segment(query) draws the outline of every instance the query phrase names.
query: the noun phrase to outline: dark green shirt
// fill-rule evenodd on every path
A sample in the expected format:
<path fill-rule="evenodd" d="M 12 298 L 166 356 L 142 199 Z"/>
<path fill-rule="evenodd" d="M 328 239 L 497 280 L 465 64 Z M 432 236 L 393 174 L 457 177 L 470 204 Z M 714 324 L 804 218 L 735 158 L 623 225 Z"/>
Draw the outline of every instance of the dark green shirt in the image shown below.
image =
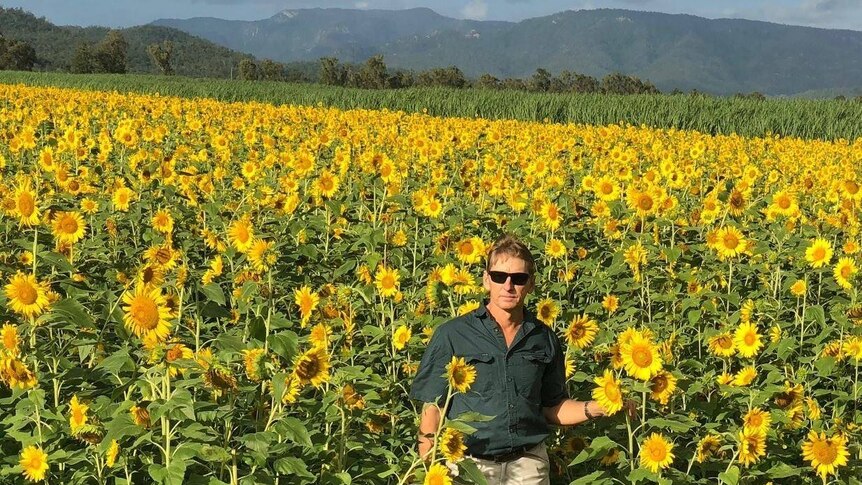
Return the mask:
<path fill-rule="evenodd" d="M 525 312 L 525 320 L 508 349 L 501 329 L 482 304 L 479 309 L 440 325 L 435 331 L 423 356 L 411 389 L 410 397 L 423 402 L 444 404 L 448 388 L 446 366 L 453 356 L 464 357 L 477 371 L 476 378 L 466 395 L 455 392 L 446 415 L 449 420 L 469 411 L 495 417 L 490 421 L 470 424 L 478 430 L 465 438 L 468 454 L 501 455 L 522 447 L 537 445 L 549 435 L 549 428 L 542 412 L 542 407 L 553 407 L 568 397 L 565 381 L 565 358 L 559 339 L 551 329 L 536 320 L 532 314 Z"/>

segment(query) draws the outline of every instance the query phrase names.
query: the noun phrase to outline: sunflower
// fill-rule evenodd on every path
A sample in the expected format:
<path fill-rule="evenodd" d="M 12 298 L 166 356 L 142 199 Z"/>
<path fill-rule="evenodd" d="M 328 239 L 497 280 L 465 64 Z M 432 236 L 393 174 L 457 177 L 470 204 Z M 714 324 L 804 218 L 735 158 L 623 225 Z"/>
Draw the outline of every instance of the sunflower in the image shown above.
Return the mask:
<path fill-rule="evenodd" d="M 139 284 L 134 291 L 126 292 L 123 297 L 124 309 L 124 323 L 127 328 L 146 343 L 153 343 L 164 342 L 170 334 L 171 326 L 169 320 L 171 316 L 166 301 L 159 288 L 149 288 Z"/>
<path fill-rule="evenodd" d="M 639 332 L 634 334 L 629 342 L 621 344 L 620 351 L 626 371 L 629 376 L 645 381 L 658 373 L 662 368 L 663 363 L 656 346 Z"/>
<path fill-rule="evenodd" d="M 174 225 L 174 221 L 170 211 L 163 209 L 159 209 L 153 216 L 151 220 L 152 227 L 157 231 L 164 234 L 169 234 L 172 232 Z"/>
<path fill-rule="evenodd" d="M 738 433 L 739 448 L 737 460 L 746 467 L 756 462 L 765 455 L 766 435 L 762 432 L 750 430 L 743 430 Z"/>
<path fill-rule="evenodd" d="M 699 463 L 703 463 L 711 457 L 721 454 L 721 436 L 714 434 L 708 434 L 698 442 L 696 454 L 696 461 Z"/>
<path fill-rule="evenodd" d="M 283 404 L 291 404 L 296 403 L 302 388 L 302 384 L 295 374 L 288 374 L 285 378 L 284 385 L 284 389 L 281 400 Z"/>
<path fill-rule="evenodd" d="M 357 410 L 365 409 L 366 404 L 362 395 L 357 392 L 352 384 L 345 384 L 342 389 L 342 399 L 345 405 L 350 409 L 359 409 Z"/>
<path fill-rule="evenodd" d="M 749 323 L 742 323 L 735 332 L 733 341 L 736 349 L 740 356 L 744 358 L 750 358 L 756 356 L 763 344 L 761 337 L 755 324 Z"/>
<path fill-rule="evenodd" d="M 326 324 L 321 322 L 317 324 L 312 328 L 309 340 L 312 346 L 324 349 L 328 349 L 331 332 L 329 328 Z"/>
<path fill-rule="evenodd" d="M 725 332 L 720 334 L 715 335 L 709 339 L 708 346 L 709 351 L 719 357 L 731 357 L 736 351 L 734 343 L 733 335 L 728 332 Z"/>
<path fill-rule="evenodd" d="M 273 252 L 274 242 L 261 239 L 255 239 L 248 250 L 247 255 L 255 271 L 262 273 L 270 268 L 275 262 L 277 258 L 275 253 Z"/>
<path fill-rule="evenodd" d="M 486 250 L 485 245 L 482 239 L 478 237 L 471 237 L 458 242 L 455 246 L 456 257 L 461 261 L 468 264 L 473 264 L 481 262 L 485 255 Z"/>
<path fill-rule="evenodd" d="M 106 453 L 106 464 L 109 468 L 113 467 L 116 462 L 117 457 L 119 453 L 119 443 L 115 438 L 111 443 Z"/>
<path fill-rule="evenodd" d="M 18 217 L 19 224 L 30 227 L 39 224 L 40 218 L 37 202 L 36 192 L 32 190 L 30 183 L 20 184 L 16 189 L 13 195 L 13 203 L 11 213 L 12 217 Z"/>
<path fill-rule="evenodd" d="M 405 348 L 409 341 L 412 335 L 410 328 L 405 325 L 402 325 L 397 328 L 393 334 L 393 345 L 396 350 L 401 350 Z"/>
<path fill-rule="evenodd" d="M 849 454 L 846 445 L 847 440 L 845 436 L 839 433 L 830 438 L 826 438 L 825 432 L 819 434 L 814 431 L 810 431 L 806 440 L 802 445 L 803 459 L 810 461 L 812 466 L 825 482 L 827 475 L 837 475 L 839 466 L 847 466 Z"/>
<path fill-rule="evenodd" d="M 553 238 L 546 244 L 545 248 L 545 252 L 548 257 L 556 259 L 564 257 L 567 253 L 567 248 L 563 242 L 557 239 Z"/>
<path fill-rule="evenodd" d="M 86 405 L 79 402 L 77 395 L 73 395 L 70 404 L 70 415 L 69 420 L 71 431 L 73 435 L 77 434 L 86 424 L 88 420 L 87 413 L 89 406 Z"/>
<path fill-rule="evenodd" d="M 853 276 L 857 271 L 857 268 L 854 261 L 848 257 L 842 257 L 835 266 L 833 274 L 836 281 L 842 288 L 849 289 L 853 286 L 851 280 Z"/>
<path fill-rule="evenodd" d="M 855 337 L 848 337 L 846 341 L 843 344 L 843 354 L 849 359 L 854 359 L 858 363 L 862 358 L 862 339 Z M 6 326 L 4 326 L 5 331 Z"/>
<path fill-rule="evenodd" d="M 558 206 L 553 202 L 546 202 L 541 205 L 540 214 L 542 218 L 543 225 L 552 231 L 557 230 L 560 226 L 563 219 Z"/>
<path fill-rule="evenodd" d="M 448 468 L 444 465 L 439 463 L 434 463 L 429 468 L 424 480 L 423 485 L 452 485 L 452 480 L 449 474 Z"/>
<path fill-rule="evenodd" d="M 31 445 L 23 449 L 20 455 L 19 463 L 22 469 L 22 473 L 27 480 L 37 482 L 45 479 L 46 474 L 49 468 L 48 459 L 48 455 L 39 447 Z"/>
<path fill-rule="evenodd" d="M 663 405 L 667 405 L 670 397 L 677 388 L 677 378 L 672 374 L 664 370 L 660 370 L 656 375 L 651 378 L 651 383 L 650 387 L 651 393 L 651 398 Z"/>
<path fill-rule="evenodd" d="M 831 244 L 823 238 L 816 238 L 806 250 L 805 253 L 805 258 L 809 263 L 812 268 L 818 268 L 828 264 L 832 258 L 833 252 Z"/>
<path fill-rule="evenodd" d="M 466 446 L 464 443 L 464 434 L 453 428 L 446 428 L 441 434 L 439 440 L 439 448 L 445 459 L 450 462 L 455 463 L 459 462 L 464 458 L 464 454 L 466 450 Z"/>
<path fill-rule="evenodd" d="M 247 252 L 251 247 L 254 241 L 254 230 L 249 216 L 246 214 L 232 222 L 228 229 L 228 238 L 232 246 L 241 253 Z"/>
<path fill-rule="evenodd" d="M 18 272 L 10 280 L 5 289 L 6 296 L 8 300 L 7 304 L 12 310 L 28 318 L 39 316 L 46 310 L 50 303 L 48 296 L 49 286 L 47 282 L 39 282 L 33 274 L 25 274 Z"/>
<path fill-rule="evenodd" d="M 146 406 L 142 404 L 142 406 L 134 405 L 130 407 L 129 412 L 133 422 L 138 426 L 146 428 L 150 427 L 150 415 L 148 410 Z"/>
<path fill-rule="evenodd" d="M 619 187 L 612 178 L 606 175 L 596 181 L 592 185 L 592 190 L 600 200 L 607 202 L 613 201 L 619 198 L 620 191 Z"/>
<path fill-rule="evenodd" d="M 590 345 L 594 340 L 598 331 L 598 327 L 597 323 L 585 314 L 575 316 L 568 327 L 565 332 L 565 336 L 569 345 L 582 349 Z"/>
<path fill-rule="evenodd" d="M 766 433 L 771 423 L 771 417 L 769 413 L 759 408 L 753 408 L 743 417 L 743 430 Z"/>
<path fill-rule="evenodd" d="M 319 196 L 325 198 L 331 198 L 338 192 L 340 185 L 340 181 L 339 177 L 328 170 L 323 170 L 320 176 L 314 183 L 314 192 Z"/>
<path fill-rule="evenodd" d="M 620 382 L 616 380 L 613 373 L 609 370 L 605 370 L 603 376 L 594 379 L 594 383 L 598 386 L 592 390 L 592 398 L 597 401 L 606 415 L 610 416 L 621 410 L 623 403 L 622 392 Z"/>
<path fill-rule="evenodd" d="M 614 313 L 618 309 L 619 305 L 619 300 L 617 296 L 609 294 L 604 297 L 602 303 L 602 307 L 610 314 Z"/>
<path fill-rule="evenodd" d="M 328 382 L 330 378 L 330 374 L 329 370 L 330 366 L 328 353 L 324 350 L 316 347 L 305 352 L 296 359 L 293 372 L 301 384 L 310 384 L 316 387 L 320 387 L 323 383 Z"/>
<path fill-rule="evenodd" d="M 479 300 L 470 300 L 459 306 L 456 310 L 456 314 L 460 316 L 461 315 L 465 315 L 479 308 L 480 304 Z"/>
<path fill-rule="evenodd" d="M 398 292 L 399 288 L 400 276 L 397 270 L 388 268 L 382 265 L 381 265 L 375 273 L 375 285 L 381 296 L 385 298 L 395 296 Z"/>
<path fill-rule="evenodd" d="M 307 286 L 303 286 L 299 289 L 294 291 L 294 302 L 299 307 L 301 316 L 301 327 L 304 328 L 310 320 L 313 310 L 318 306 L 320 299 L 319 295 Z"/>
<path fill-rule="evenodd" d="M 261 348 L 254 348 L 252 349 L 245 349 L 242 351 L 243 355 L 244 365 L 247 377 L 254 382 L 259 382 L 265 369 L 264 364 L 266 357 L 266 351 Z"/>
<path fill-rule="evenodd" d="M 476 370 L 474 366 L 467 364 L 464 358 L 453 356 L 450 362 L 446 367 L 446 373 L 449 384 L 453 390 L 462 393 L 466 393 L 476 378 Z"/>
<path fill-rule="evenodd" d="M 742 232 L 734 226 L 727 226 L 717 230 L 714 248 L 722 259 L 730 258 L 741 254 L 745 249 L 747 243 L 743 236 Z"/>
<path fill-rule="evenodd" d="M 747 366 L 742 369 L 734 375 L 732 385 L 737 386 L 746 386 L 750 384 L 757 376 L 757 372 L 754 366 Z"/>
<path fill-rule="evenodd" d="M 116 189 L 112 196 L 112 201 L 115 209 L 124 212 L 129 210 L 131 202 L 135 195 L 135 192 L 128 188 L 123 186 Z"/>
<path fill-rule="evenodd" d="M 178 252 L 173 248 L 170 241 L 166 241 L 164 244 L 154 245 L 148 248 L 144 253 L 144 259 L 148 265 L 158 266 L 162 270 L 168 271 L 176 267 L 177 263 Z"/>
<path fill-rule="evenodd" d="M 672 452 L 673 446 L 661 433 L 653 433 L 641 444 L 640 451 L 640 464 L 654 473 L 658 473 L 662 469 L 668 468 L 673 461 L 674 457 Z"/>
<path fill-rule="evenodd" d="M 13 356 L 19 355 L 20 351 L 19 347 L 20 343 L 17 326 L 12 324 L 6 323 L 0 329 L 0 350 L 5 351 L 6 354 Z M 1 351 L 0 355 L 2 355 Z"/>
<path fill-rule="evenodd" d="M 85 224 L 80 213 L 76 212 L 58 212 L 53 219 L 52 230 L 55 237 L 59 242 L 73 244 L 77 242 L 84 236 L 85 228 Z"/>
<path fill-rule="evenodd" d="M 15 357 L 4 357 L 0 356 L 0 381 L 5 383 L 11 388 L 29 389 L 35 386 L 38 381 L 34 372 L 29 369 L 25 362 Z"/>
<path fill-rule="evenodd" d="M 798 298 L 803 296 L 807 290 L 807 283 L 803 280 L 796 280 L 793 284 L 790 289 L 791 293 Z"/>
<path fill-rule="evenodd" d="M 543 299 L 537 304 L 536 313 L 537 318 L 548 327 L 553 327 L 556 321 L 557 316 L 559 315 L 560 309 L 554 300 L 550 298 Z"/>

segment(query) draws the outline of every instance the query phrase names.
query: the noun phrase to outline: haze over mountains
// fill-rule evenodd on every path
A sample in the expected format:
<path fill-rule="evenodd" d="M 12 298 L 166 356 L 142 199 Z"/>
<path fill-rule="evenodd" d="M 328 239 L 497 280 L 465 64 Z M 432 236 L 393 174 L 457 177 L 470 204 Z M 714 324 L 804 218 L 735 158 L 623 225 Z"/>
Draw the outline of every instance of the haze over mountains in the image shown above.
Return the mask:
<path fill-rule="evenodd" d="M 515 22 L 461 20 L 442 16 L 425 7 L 405 10 L 298 9 L 284 11 L 260 21 L 234 21 L 211 18 L 161 19 L 152 24 L 175 28 L 234 50 L 279 61 L 313 61 L 325 56 L 334 56 L 345 62 L 361 62 L 373 55 L 382 53 L 389 67 L 420 69 L 456 65 L 471 78 L 486 73 L 499 77 L 530 77 L 538 67 L 556 73 L 564 69 L 599 77 L 616 71 L 651 81 L 662 91 L 695 89 L 716 94 L 757 91 L 770 95 L 792 95 L 809 91 L 852 92 L 862 84 L 862 31 L 811 28 L 737 19 L 707 19 L 694 16 L 607 9 L 571 11 Z"/>

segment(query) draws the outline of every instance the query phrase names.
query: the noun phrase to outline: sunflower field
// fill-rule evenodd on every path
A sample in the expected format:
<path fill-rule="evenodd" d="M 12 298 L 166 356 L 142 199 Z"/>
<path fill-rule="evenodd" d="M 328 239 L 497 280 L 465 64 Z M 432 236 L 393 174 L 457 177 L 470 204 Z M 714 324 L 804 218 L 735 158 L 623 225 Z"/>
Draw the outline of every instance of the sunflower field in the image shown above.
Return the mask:
<path fill-rule="evenodd" d="M 862 357 L 862 306 L 858 301 L 862 188 L 862 140 L 807 140 L 772 136 L 755 138 L 623 125 L 602 126 L 438 117 L 385 110 L 354 110 L 0 85 L 0 238 L 0 483 L 345 484 L 463 483 L 471 469 L 460 445 L 470 420 L 444 426 L 433 464 L 416 457 L 417 404 L 406 397 L 419 360 L 436 325 L 479 306 L 485 294 L 480 281 L 487 248 L 503 232 L 528 242 L 538 257 L 537 290 L 526 304 L 566 342 L 569 390 L 574 399 L 596 399 L 611 416 L 556 431 L 549 441 L 553 483 L 766 483 L 791 478 L 797 483 L 857 483 L 852 470 L 862 464 L 859 364 Z M 638 403 L 637 420 L 619 412 L 625 399 Z M 461 461 L 459 478 L 443 463 Z"/>

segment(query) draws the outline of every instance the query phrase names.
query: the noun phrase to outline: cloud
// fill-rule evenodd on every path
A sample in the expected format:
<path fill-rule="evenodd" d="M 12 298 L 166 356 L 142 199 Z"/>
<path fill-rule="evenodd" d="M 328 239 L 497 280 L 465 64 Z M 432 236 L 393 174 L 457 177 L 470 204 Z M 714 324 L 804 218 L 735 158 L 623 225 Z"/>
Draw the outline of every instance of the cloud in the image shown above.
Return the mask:
<path fill-rule="evenodd" d="M 488 11 L 488 4 L 483 0 L 470 0 L 463 8 L 461 11 L 462 16 L 469 19 L 481 20 L 487 17 Z"/>
<path fill-rule="evenodd" d="M 368 2 L 364 1 L 358 1 L 353 5 L 358 9 L 367 9 L 369 5 Z"/>

